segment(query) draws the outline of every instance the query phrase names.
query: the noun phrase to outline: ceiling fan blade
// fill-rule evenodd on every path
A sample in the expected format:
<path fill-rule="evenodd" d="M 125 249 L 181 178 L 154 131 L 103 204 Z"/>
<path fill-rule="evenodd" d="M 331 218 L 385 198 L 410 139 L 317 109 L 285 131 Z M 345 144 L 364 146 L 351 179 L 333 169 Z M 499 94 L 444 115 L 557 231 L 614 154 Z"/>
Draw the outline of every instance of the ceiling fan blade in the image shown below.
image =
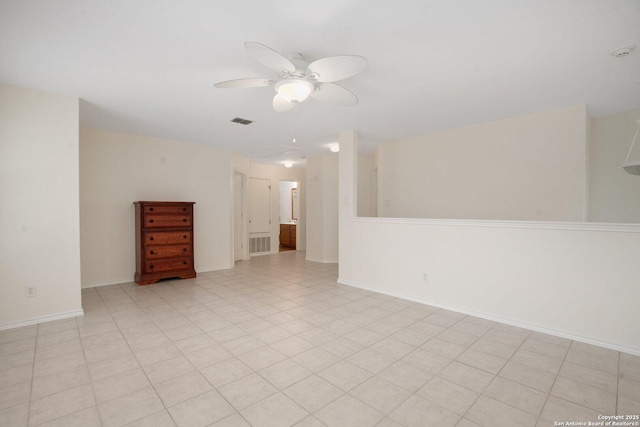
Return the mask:
<path fill-rule="evenodd" d="M 246 78 L 244 79 L 238 79 L 220 82 L 214 84 L 214 87 L 219 88 L 245 88 L 262 87 L 269 86 L 274 84 L 274 82 L 267 79 L 259 78 Z"/>
<path fill-rule="evenodd" d="M 342 106 L 354 106 L 359 102 L 357 97 L 350 91 L 334 83 L 321 83 L 317 85 L 318 90 L 312 92 L 311 96 L 319 100 Z"/>
<path fill-rule="evenodd" d="M 269 68 L 280 72 L 284 70 L 292 73 L 295 72 L 296 67 L 289 59 L 267 46 L 257 42 L 249 41 L 251 42 L 245 42 L 244 46 L 254 58 Z"/>
<path fill-rule="evenodd" d="M 295 104 L 288 101 L 283 98 L 280 94 L 276 94 L 273 99 L 273 107 L 276 112 L 284 112 L 289 111 L 295 107 Z"/>
<path fill-rule="evenodd" d="M 337 56 L 324 58 L 313 62 L 307 66 L 307 75 L 317 75 L 317 82 L 333 82 L 345 79 L 361 72 L 368 66 L 368 62 L 364 57 L 355 55 L 348 55 L 346 56 Z"/>

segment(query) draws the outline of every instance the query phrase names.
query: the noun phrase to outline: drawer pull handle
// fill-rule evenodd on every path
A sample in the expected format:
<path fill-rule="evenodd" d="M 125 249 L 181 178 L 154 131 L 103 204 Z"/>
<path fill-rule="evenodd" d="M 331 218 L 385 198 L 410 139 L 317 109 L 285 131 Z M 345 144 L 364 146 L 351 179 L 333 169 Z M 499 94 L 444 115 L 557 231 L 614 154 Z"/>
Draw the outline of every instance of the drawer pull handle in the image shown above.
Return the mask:
<path fill-rule="evenodd" d="M 187 265 L 187 261 L 183 261 L 183 264 L 186 265 Z"/>
<path fill-rule="evenodd" d="M 152 250 L 151 249 L 150 254 L 154 255 L 152 254 L 154 254 L 156 253 Z"/>
<path fill-rule="evenodd" d="M 148 210 L 153 211 L 154 211 L 154 208 L 152 207 Z"/>
<path fill-rule="evenodd" d="M 154 269 L 154 265 L 150 265 L 150 269 Z"/>
<path fill-rule="evenodd" d="M 187 210 L 186 206 L 185 208 L 182 209 L 185 213 Z"/>
<path fill-rule="evenodd" d="M 187 248 L 183 248 L 183 252 L 187 252 Z"/>
<path fill-rule="evenodd" d="M 150 219 L 150 223 L 154 223 L 154 219 Z"/>
<path fill-rule="evenodd" d="M 187 222 L 187 219 L 185 218 L 181 221 L 186 222 Z"/>
<path fill-rule="evenodd" d="M 150 237 L 150 240 L 153 241 L 154 239 L 154 237 Z"/>
<path fill-rule="evenodd" d="M 187 237 L 187 235 L 183 235 L 183 238 L 186 239 Z"/>

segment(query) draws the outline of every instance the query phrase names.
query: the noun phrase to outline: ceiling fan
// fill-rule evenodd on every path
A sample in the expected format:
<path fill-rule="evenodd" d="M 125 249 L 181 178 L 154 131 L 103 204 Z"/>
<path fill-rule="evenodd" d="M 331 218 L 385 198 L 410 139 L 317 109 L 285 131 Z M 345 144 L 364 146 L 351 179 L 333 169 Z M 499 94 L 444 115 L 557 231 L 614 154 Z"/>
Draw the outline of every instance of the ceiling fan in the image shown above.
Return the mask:
<path fill-rule="evenodd" d="M 348 78 L 361 72 L 367 67 L 368 63 L 364 57 L 355 55 L 347 55 L 328 57 L 307 63 L 301 54 L 297 53 L 286 57 L 266 45 L 251 41 L 244 43 L 245 47 L 254 58 L 269 68 L 277 72 L 278 80 L 273 80 L 262 78 L 245 78 L 220 82 L 215 84 L 215 88 L 246 88 L 274 86 L 277 93 L 273 99 L 273 107 L 276 112 L 285 112 L 290 110 L 310 96 L 316 99 L 329 102 L 337 105 L 352 106 L 358 104 L 358 99 L 353 93 L 334 82 Z"/>

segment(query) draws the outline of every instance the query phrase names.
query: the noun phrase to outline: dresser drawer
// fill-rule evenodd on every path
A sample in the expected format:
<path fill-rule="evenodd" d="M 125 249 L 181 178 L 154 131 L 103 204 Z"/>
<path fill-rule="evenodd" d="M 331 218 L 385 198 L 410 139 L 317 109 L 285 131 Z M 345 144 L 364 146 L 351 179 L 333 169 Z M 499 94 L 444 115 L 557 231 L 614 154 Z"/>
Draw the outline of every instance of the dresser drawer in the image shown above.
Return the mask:
<path fill-rule="evenodd" d="M 175 245 L 173 246 L 150 246 L 146 248 L 145 253 L 145 259 L 152 259 L 187 256 L 191 255 L 190 245 Z"/>
<path fill-rule="evenodd" d="M 168 271 L 176 271 L 188 269 L 192 269 L 192 260 L 189 258 L 180 258 L 176 259 L 152 260 L 145 260 L 144 265 L 144 273 L 152 273 Z"/>
<path fill-rule="evenodd" d="M 192 211 L 192 205 L 184 206 L 160 205 L 144 205 L 144 215 L 155 214 L 190 214 Z"/>
<path fill-rule="evenodd" d="M 144 216 L 144 227 L 148 228 L 191 227 L 192 223 L 192 219 L 191 215 L 174 215 L 168 214 L 164 215 L 160 214 L 149 214 Z"/>
<path fill-rule="evenodd" d="M 168 231 L 166 232 L 152 232 L 144 233 L 144 240 L 145 246 L 148 245 L 174 244 L 191 243 L 192 239 L 192 231 L 174 231 L 170 232 Z"/>

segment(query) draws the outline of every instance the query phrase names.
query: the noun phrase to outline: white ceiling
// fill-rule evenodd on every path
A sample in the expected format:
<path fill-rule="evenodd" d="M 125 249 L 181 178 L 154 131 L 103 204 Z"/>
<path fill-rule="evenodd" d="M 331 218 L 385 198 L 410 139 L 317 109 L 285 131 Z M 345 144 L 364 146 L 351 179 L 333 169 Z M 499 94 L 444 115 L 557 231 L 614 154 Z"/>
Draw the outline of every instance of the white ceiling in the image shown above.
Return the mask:
<path fill-rule="evenodd" d="M 227 148 L 246 156 L 258 157 L 278 151 L 278 145 L 299 147 L 293 154 L 264 157 L 263 161 L 278 162 L 324 153 L 341 129 L 355 129 L 370 144 L 585 103 L 592 118 L 640 108 L 640 0 L 363 0 L 283 1 L 247 0 L 0 0 L 0 82 L 81 97 L 81 126 L 148 135 Z M 300 52 L 310 61 L 332 55 L 355 54 L 367 57 L 370 66 L 362 73 L 340 83 L 360 97 L 356 107 L 339 107 L 309 99 L 292 112 L 276 114 L 271 107 L 274 88 L 214 89 L 214 82 L 245 77 L 275 77 L 273 73 L 251 57 L 242 45 L 246 41 L 259 41 L 282 53 Z M 627 58 L 615 58 L 609 52 L 624 45 L 639 46 Z M 237 116 L 255 121 L 247 127 L 229 122 Z"/>

